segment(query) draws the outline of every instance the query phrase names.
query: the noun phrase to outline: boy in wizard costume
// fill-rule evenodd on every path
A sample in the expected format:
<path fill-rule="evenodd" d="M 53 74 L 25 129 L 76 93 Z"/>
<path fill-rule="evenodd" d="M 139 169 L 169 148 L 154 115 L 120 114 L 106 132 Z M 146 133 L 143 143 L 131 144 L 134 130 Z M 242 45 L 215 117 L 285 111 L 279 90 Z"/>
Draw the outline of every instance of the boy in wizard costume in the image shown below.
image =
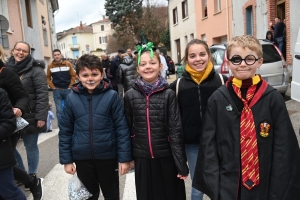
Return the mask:
<path fill-rule="evenodd" d="M 300 154 L 298 142 L 283 99 L 279 92 L 269 85 L 260 75 L 256 75 L 256 69 L 262 66 L 263 60 L 262 47 L 257 39 L 248 35 L 234 37 L 228 45 L 227 54 L 227 63 L 233 74 L 224 86 L 220 87 L 209 99 L 203 125 L 203 133 L 200 138 L 199 156 L 192 186 L 206 194 L 213 200 L 230 199 L 251 200 L 255 199 L 270 200 L 277 200 L 300 199 Z"/>

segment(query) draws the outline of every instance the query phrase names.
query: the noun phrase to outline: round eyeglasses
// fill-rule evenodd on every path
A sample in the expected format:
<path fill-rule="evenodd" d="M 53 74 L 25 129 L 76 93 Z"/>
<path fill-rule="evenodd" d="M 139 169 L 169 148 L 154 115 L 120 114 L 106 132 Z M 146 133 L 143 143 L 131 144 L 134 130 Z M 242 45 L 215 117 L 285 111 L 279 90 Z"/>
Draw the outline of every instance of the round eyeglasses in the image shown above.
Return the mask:
<path fill-rule="evenodd" d="M 253 55 L 247 55 L 243 60 L 242 57 L 238 55 L 234 55 L 231 59 L 228 60 L 234 65 L 240 65 L 242 62 L 243 61 L 248 65 L 253 65 L 257 60 L 258 62 L 259 58 L 257 58 Z"/>

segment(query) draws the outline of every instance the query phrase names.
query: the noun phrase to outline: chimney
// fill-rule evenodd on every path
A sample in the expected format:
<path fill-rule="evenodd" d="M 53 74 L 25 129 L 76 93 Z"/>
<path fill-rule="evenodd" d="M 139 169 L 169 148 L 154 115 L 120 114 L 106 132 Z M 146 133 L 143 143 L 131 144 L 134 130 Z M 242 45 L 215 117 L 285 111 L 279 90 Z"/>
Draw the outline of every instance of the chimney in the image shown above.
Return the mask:
<path fill-rule="evenodd" d="M 102 15 L 104 21 L 105 18 L 105 15 Z"/>
<path fill-rule="evenodd" d="M 79 30 L 83 30 L 82 20 L 81 22 L 80 20 L 80 25 Z"/>

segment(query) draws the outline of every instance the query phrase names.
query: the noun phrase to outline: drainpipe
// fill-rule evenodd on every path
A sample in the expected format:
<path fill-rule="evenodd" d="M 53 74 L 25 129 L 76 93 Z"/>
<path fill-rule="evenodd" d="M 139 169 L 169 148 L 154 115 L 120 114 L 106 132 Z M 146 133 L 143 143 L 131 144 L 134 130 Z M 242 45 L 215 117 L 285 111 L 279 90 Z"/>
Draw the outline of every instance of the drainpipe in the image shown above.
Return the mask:
<path fill-rule="evenodd" d="M 226 0 L 226 24 L 227 28 L 226 26 L 227 32 L 227 43 L 228 43 L 230 39 L 229 36 L 229 12 L 228 14 L 229 11 L 228 0 Z"/>
<path fill-rule="evenodd" d="M 20 14 L 20 18 L 22 33 L 22 38 L 23 36 L 22 41 L 25 41 L 25 36 L 23 23 L 23 19 L 21 5 L 21 0 L 19 0 L 19 4 L 18 9 Z"/>

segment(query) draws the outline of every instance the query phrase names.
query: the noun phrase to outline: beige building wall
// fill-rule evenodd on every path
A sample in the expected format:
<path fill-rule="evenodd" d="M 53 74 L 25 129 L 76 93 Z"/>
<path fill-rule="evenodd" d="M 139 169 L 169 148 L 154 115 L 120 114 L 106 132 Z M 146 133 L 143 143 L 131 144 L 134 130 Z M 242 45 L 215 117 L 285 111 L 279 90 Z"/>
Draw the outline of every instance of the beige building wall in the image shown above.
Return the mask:
<path fill-rule="evenodd" d="M 187 16 L 184 16 L 183 9 L 183 0 L 171 0 L 173 1 L 168 1 L 169 3 L 168 9 L 169 17 L 170 28 L 171 48 L 171 57 L 174 61 L 176 63 L 180 61 L 184 56 L 184 54 L 185 48 L 188 42 L 193 39 L 196 38 L 197 33 L 196 24 L 195 26 L 196 21 L 195 8 L 194 0 L 188 0 L 187 3 L 187 10 L 184 11 L 188 14 L 184 14 Z M 177 14 L 177 20 L 174 20 L 174 16 L 175 18 Z"/>
<path fill-rule="evenodd" d="M 102 49 L 105 52 L 107 48 L 107 44 L 109 36 L 110 35 L 114 32 L 113 31 L 111 28 L 111 22 L 107 19 L 103 19 L 98 22 L 92 23 L 93 31 L 94 49 L 90 49 L 94 51 L 98 48 Z M 104 30 L 101 30 L 101 26 L 104 26 Z M 103 43 L 103 38 L 106 38 L 104 42 Z M 98 38 L 101 38 L 101 42 L 100 44 L 100 39 Z"/>
<path fill-rule="evenodd" d="M 79 52 L 78 57 L 82 56 L 83 54 L 90 53 L 91 49 L 94 49 L 94 46 L 93 33 L 79 33 L 81 32 L 73 34 L 69 34 L 59 39 L 57 43 L 58 43 L 58 46 L 61 51 L 62 55 L 66 58 L 76 58 L 73 53 L 74 50 L 78 50 Z M 73 45 L 72 41 L 72 37 L 73 37 L 76 36 L 77 38 L 77 45 Z M 88 52 L 87 49 L 87 44 L 88 46 Z"/>
<path fill-rule="evenodd" d="M 213 44 L 220 43 L 227 43 L 232 37 L 232 0 L 194 0 L 196 9 L 197 7 L 196 17 L 196 21 L 197 33 L 196 37 L 200 39 L 205 40 L 209 46 Z"/>
<path fill-rule="evenodd" d="M 50 34 L 51 34 L 49 24 L 48 13 L 48 9 L 47 0 L 39 1 L 41 0 L 36 0 L 37 8 L 37 16 L 39 24 L 40 37 L 42 52 L 42 54 L 44 58 L 46 66 L 51 62 L 52 56 L 52 46 Z M 42 22 L 42 19 L 44 19 L 46 23 L 43 30 Z"/>

